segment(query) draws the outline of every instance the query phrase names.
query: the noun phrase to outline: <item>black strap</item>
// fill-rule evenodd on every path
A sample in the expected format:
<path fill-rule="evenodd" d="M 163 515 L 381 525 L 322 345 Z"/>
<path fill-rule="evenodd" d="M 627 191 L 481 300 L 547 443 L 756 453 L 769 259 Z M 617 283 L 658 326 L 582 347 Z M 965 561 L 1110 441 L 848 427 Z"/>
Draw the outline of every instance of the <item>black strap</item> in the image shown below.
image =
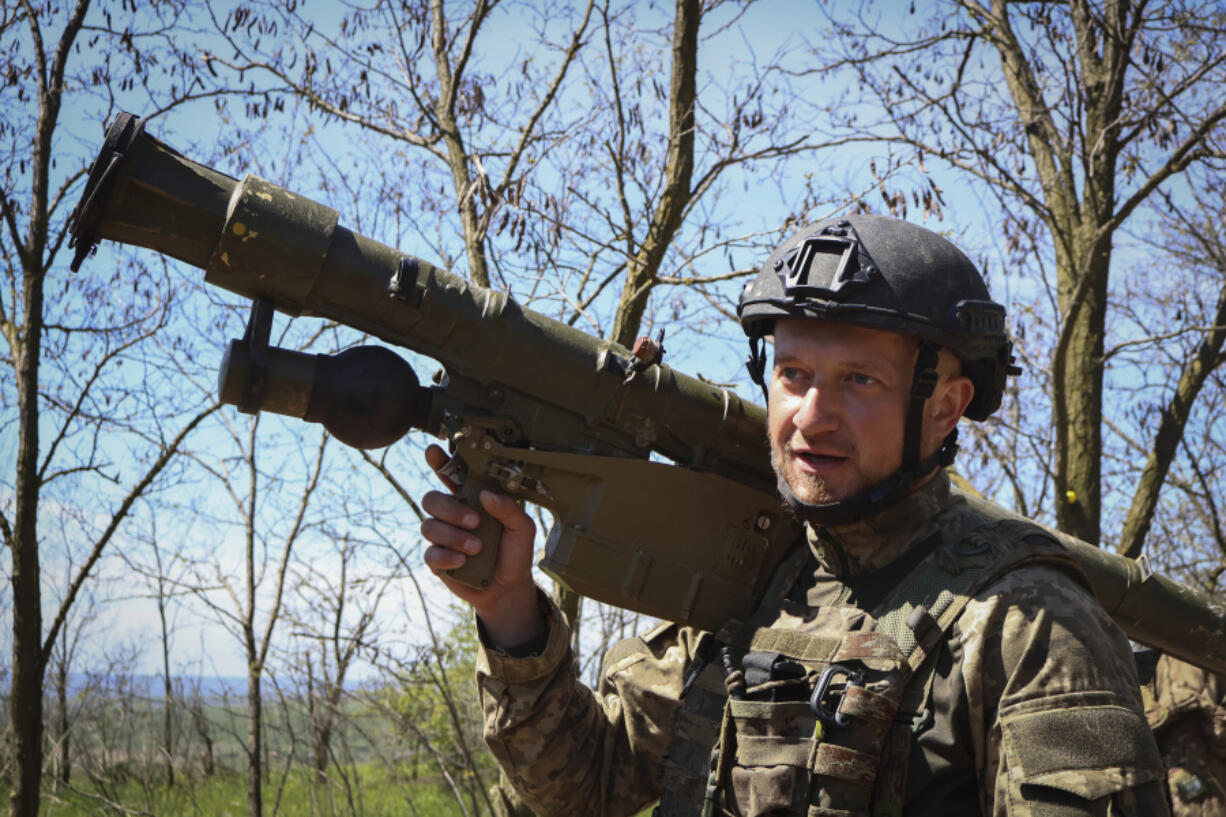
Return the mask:
<path fill-rule="evenodd" d="M 939 360 L 939 347 L 928 340 L 920 340 L 910 393 L 910 401 L 906 420 L 903 447 L 902 470 L 909 470 L 919 461 L 921 446 L 925 403 L 932 395 L 939 378 L 937 367 Z"/>
<path fill-rule="evenodd" d="M 746 366 L 753 382 L 757 384 L 762 390 L 765 404 L 769 406 L 769 391 L 766 381 L 766 358 L 765 339 L 763 331 L 760 329 L 749 336 L 750 353 L 746 359 Z"/>

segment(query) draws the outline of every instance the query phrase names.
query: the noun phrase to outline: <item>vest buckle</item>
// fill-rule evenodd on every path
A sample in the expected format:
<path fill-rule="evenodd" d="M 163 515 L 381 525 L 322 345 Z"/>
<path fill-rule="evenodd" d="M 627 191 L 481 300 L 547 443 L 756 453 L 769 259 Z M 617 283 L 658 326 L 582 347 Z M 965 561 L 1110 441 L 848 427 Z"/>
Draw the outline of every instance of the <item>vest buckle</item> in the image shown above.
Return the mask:
<path fill-rule="evenodd" d="M 845 728 L 850 725 L 850 717 L 841 711 L 846 692 L 851 687 L 864 686 L 864 673 L 860 670 L 854 670 L 843 664 L 835 663 L 826 668 L 819 677 L 810 700 L 810 707 L 819 720 L 826 724 Z M 842 690 L 831 692 L 830 687 L 839 678 L 846 680 Z M 827 698 L 833 698 L 833 703 L 828 703 Z"/>

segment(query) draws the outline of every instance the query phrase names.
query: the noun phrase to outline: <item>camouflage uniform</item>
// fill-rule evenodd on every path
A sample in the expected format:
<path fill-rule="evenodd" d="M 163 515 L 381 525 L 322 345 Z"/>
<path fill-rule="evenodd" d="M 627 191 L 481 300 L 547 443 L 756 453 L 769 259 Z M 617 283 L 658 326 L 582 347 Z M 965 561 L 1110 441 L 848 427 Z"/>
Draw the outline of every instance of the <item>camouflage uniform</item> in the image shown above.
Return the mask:
<path fill-rule="evenodd" d="M 1147 717 L 1156 737 L 1167 768 L 1167 781 L 1173 814 L 1179 817 L 1226 817 L 1226 685 L 1221 678 L 1196 667 L 1164 655 L 1158 659 L 1152 678 L 1144 685 Z"/>
<path fill-rule="evenodd" d="M 934 646 L 927 708 L 903 734 L 910 742 L 901 807 L 908 817 L 978 814 L 1045 817 L 1092 814 L 1159 815 L 1168 813 L 1161 785 L 1162 763 L 1146 722 L 1128 642 L 1079 582 L 1060 567 L 1040 561 L 1016 566 L 970 595 L 945 637 Z M 722 692 L 694 680 L 704 634 L 666 623 L 644 637 L 619 643 L 607 654 L 598 691 L 588 690 L 575 676 L 566 625 L 554 614 L 547 643 L 538 655 L 518 659 L 487 647 L 479 660 L 478 675 L 490 748 L 537 814 L 632 815 L 660 797 L 694 799 L 678 766 L 694 766 L 694 747 L 715 744 L 714 730 L 685 714 L 693 701 Z M 924 563 L 957 552 L 949 547 L 981 523 L 983 506 L 953 490 L 943 473 L 884 512 L 859 523 L 810 535 L 808 563 L 781 603 L 766 612 L 771 631 L 871 635 L 878 623 L 862 608 L 877 584 L 898 584 L 892 568 L 922 547 L 932 550 Z M 777 813 L 776 793 L 758 786 L 745 769 L 733 767 L 724 778 L 724 806 L 747 815 Z M 809 815 L 837 813 L 817 805 Z M 883 764 L 881 775 L 898 775 Z"/>

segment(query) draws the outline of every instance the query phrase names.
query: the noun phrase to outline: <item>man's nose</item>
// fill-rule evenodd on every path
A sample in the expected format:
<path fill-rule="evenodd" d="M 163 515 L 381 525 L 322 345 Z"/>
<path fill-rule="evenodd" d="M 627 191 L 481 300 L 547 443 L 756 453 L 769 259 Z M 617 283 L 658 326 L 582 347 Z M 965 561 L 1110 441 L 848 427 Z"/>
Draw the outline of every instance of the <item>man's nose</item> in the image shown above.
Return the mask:
<path fill-rule="evenodd" d="M 839 424 L 837 397 L 830 389 L 813 384 L 805 392 L 794 418 L 794 423 L 798 430 L 805 434 L 825 432 L 837 428 Z"/>

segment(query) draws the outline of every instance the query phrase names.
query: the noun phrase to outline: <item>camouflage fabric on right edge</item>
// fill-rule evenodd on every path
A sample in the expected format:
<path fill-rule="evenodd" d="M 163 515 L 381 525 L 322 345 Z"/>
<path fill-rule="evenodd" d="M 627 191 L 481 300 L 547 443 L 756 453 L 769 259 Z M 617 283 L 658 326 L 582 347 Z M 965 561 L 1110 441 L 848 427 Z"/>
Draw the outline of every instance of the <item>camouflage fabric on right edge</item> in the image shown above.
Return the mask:
<path fill-rule="evenodd" d="M 1174 817 L 1226 817 L 1226 706 L 1223 698 L 1226 693 L 1226 679 L 1162 654 L 1153 666 L 1152 677 L 1142 678 L 1147 717 L 1155 735 L 1167 769 L 1168 794 Z"/>

